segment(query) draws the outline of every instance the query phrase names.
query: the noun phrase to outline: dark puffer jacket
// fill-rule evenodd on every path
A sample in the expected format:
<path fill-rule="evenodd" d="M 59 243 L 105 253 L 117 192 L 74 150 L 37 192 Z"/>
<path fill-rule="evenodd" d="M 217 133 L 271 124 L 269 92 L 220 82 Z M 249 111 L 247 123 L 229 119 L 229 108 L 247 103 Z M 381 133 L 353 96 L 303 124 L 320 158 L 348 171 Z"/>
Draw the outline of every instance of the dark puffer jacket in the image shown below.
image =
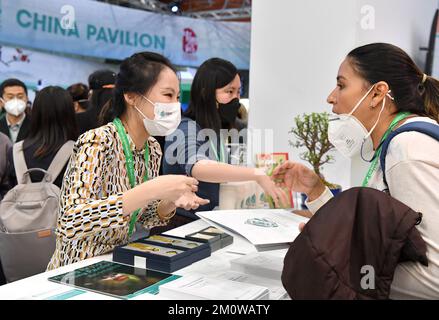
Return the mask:
<path fill-rule="evenodd" d="M 292 244 L 284 260 L 282 283 L 292 299 L 388 299 L 395 269 L 398 263 L 409 261 L 420 262 L 427 267 L 426 245 L 415 226 L 421 222 L 422 214 L 414 211 L 399 201 L 380 191 L 369 188 L 352 188 L 336 196 L 318 210 Z"/>

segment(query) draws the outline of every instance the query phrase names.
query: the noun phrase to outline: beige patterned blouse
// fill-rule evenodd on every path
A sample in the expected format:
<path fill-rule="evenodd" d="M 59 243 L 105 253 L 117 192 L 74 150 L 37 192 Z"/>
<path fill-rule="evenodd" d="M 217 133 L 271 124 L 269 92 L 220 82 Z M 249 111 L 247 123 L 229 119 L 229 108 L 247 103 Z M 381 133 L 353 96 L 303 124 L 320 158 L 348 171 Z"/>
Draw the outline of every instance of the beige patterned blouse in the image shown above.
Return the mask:
<path fill-rule="evenodd" d="M 73 153 L 65 173 L 60 200 L 60 210 L 57 224 L 56 237 L 56 248 L 47 269 L 50 270 L 88 258 L 111 252 L 116 246 L 128 243 L 129 216 L 124 218 L 122 210 L 122 194 L 130 189 L 122 143 L 117 134 L 117 130 L 112 122 L 104 126 L 87 132 L 80 136 L 74 147 Z M 167 221 L 160 219 L 157 213 L 157 208 L 159 201 L 153 201 L 139 213 L 137 221 L 141 223 L 148 228 L 155 226 L 166 225 Z M 148 141 L 150 153 L 148 168 L 148 176 L 151 180 L 158 175 L 162 153 L 159 143 L 151 136 Z M 144 149 L 138 150 L 127 133 L 133 156 L 136 180 L 137 184 L 141 183 L 145 172 Z"/>

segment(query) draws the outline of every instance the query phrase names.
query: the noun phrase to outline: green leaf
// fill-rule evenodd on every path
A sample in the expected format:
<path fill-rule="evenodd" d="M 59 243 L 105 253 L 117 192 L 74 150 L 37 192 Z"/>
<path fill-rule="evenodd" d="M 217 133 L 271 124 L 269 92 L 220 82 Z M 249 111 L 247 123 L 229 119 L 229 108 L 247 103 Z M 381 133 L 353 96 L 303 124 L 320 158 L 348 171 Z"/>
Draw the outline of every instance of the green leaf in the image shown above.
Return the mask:
<path fill-rule="evenodd" d="M 326 111 L 322 113 L 314 113 L 298 115 L 294 119 L 295 126 L 288 132 L 293 135 L 296 140 L 294 142 L 290 140 L 290 145 L 298 149 L 306 149 L 299 154 L 301 159 L 309 162 L 319 176 L 323 165 L 330 162 L 334 159 L 331 155 L 327 154 L 335 148 L 329 141 L 328 136 L 329 115 Z"/>

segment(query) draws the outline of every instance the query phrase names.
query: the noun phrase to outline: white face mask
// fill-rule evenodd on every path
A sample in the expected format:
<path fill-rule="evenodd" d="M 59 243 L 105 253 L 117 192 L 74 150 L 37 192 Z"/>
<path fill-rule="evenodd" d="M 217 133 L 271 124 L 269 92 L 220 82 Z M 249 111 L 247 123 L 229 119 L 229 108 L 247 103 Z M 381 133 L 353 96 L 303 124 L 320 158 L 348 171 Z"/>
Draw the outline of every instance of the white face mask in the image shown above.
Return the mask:
<path fill-rule="evenodd" d="M 6 102 L 5 103 L 4 107 L 7 113 L 12 114 L 10 115 L 18 116 L 24 112 L 26 108 L 26 102 L 20 99 L 15 98 Z"/>
<path fill-rule="evenodd" d="M 373 85 L 363 97 L 362 97 L 349 114 L 343 114 L 337 115 L 332 119 L 329 120 L 328 133 L 328 139 L 340 153 L 347 157 L 352 157 L 360 153 L 363 160 L 370 162 L 374 155 L 373 143 L 371 135 L 378 123 L 382 112 L 383 112 L 386 98 L 384 97 L 378 118 L 369 132 L 367 130 L 364 126 L 356 117 L 352 115 L 370 93 L 374 86 Z M 387 93 L 386 95 L 393 100 L 393 98 Z"/>
<path fill-rule="evenodd" d="M 172 103 L 153 103 L 147 98 L 142 95 L 142 97 L 152 104 L 154 107 L 154 119 L 152 120 L 147 117 L 135 106 L 136 110 L 144 117 L 143 122 L 146 130 L 153 136 L 166 136 L 170 134 L 176 130 L 181 121 L 181 106 L 180 102 Z"/>

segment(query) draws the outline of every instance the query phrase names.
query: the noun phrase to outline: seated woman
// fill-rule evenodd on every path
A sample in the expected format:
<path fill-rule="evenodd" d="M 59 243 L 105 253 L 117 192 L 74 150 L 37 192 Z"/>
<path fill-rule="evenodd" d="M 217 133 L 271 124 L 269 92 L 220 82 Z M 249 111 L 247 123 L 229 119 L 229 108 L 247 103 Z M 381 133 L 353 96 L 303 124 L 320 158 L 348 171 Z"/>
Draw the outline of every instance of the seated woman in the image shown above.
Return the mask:
<path fill-rule="evenodd" d="M 116 81 L 110 112 L 114 121 L 103 126 L 89 131 L 80 136 L 74 147 L 74 151 L 67 169 L 61 194 L 59 218 L 58 217 L 56 249 L 48 266 L 49 270 L 85 259 L 110 252 L 117 246 L 127 243 L 134 230 L 136 223 L 147 228 L 159 225 L 165 225 L 173 215 L 177 206 L 192 209 L 209 202 L 195 196 L 198 182 L 194 178 L 170 175 L 157 177 L 162 153 L 158 144 L 152 135 L 165 135 L 177 127 L 180 119 L 179 92 L 179 82 L 174 68 L 168 60 L 159 54 L 144 52 L 133 55 L 122 62 Z"/>
<path fill-rule="evenodd" d="M 439 192 L 439 142 L 427 135 L 416 131 L 404 132 L 392 139 L 386 154 L 386 185 L 383 178 L 383 172 L 379 164 L 379 155 L 381 151 L 381 143 L 391 131 L 405 124 L 416 121 L 420 121 L 438 125 L 439 115 L 439 81 L 424 74 L 404 51 L 390 44 L 376 43 L 357 48 L 350 52 L 341 65 L 337 77 L 337 86 L 330 94 L 327 100 L 333 107 L 332 111 L 338 116 L 329 123 L 329 139 L 340 152 L 349 157 L 360 154 L 365 161 L 372 162 L 362 185 L 389 192 L 391 196 L 423 215 L 422 223 L 417 227 L 427 246 L 428 267 L 412 262 L 401 263 L 396 267 L 390 294 L 391 299 L 439 299 Z M 308 194 L 307 206 L 313 214 L 332 198 L 332 194 L 313 171 L 298 163 L 288 162 L 275 169 L 272 178 L 283 180 L 283 184 L 295 191 Z"/>
<path fill-rule="evenodd" d="M 72 99 L 69 92 L 60 87 L 50 86 L 41 90 L 36 96 L 32 110 L 32 115 L 29 134 L 23 141 L 23 151 L 27 169 L 35 168 L 48 169 L 59 149 L 68 141 L 77 139 L 77 127 Z M 8 155 L 10 165 L 9 174 L 14 187 L 17 183 L 17 178 L 22 179 L 15 176 L 15 166 L 11 149 Z M 66 164 L 57 177 L 53 177 L 55 185 L 61 188 L 64 174 L 67 166 Z M 37 182 L 42 180 L 44 176 L 42 172 L 31 172 L 30 177 L 32 182 Z"/>
<path fill-rule="evenodd" d="M 165 157 L 163 163 L 163 174 L 178 174 L 191 176 L 200 181 L 198 196 L 212 200 L 208 204 L 197 209 L 201 211 L 211 210 L 219 204 L 219 183 L 226 182 L 247 181 L 251 180 L 255 181 L 264 189 L 265 193 L 274 199 L 276 206 L 289 203 L 285 193 L 273 183 L 269 177 L 261 170 L 228 164 L 227 153 L 225 149 L 225 140 L 229 132 L 228 129 L 233 128 L 241 105 L 239 101 L 240 96 L 241 82 L 237 69 L 231 62 L 217 58 L 213 58 L 204 62 L 197 71 L 192 84 L 189 106 L 176 132 L 166 138 L 165 147 Z M 198 219 L 193 210 L 177 209 L 176 217 L 174 217 L 173 226 L 178 226 Z"/>

